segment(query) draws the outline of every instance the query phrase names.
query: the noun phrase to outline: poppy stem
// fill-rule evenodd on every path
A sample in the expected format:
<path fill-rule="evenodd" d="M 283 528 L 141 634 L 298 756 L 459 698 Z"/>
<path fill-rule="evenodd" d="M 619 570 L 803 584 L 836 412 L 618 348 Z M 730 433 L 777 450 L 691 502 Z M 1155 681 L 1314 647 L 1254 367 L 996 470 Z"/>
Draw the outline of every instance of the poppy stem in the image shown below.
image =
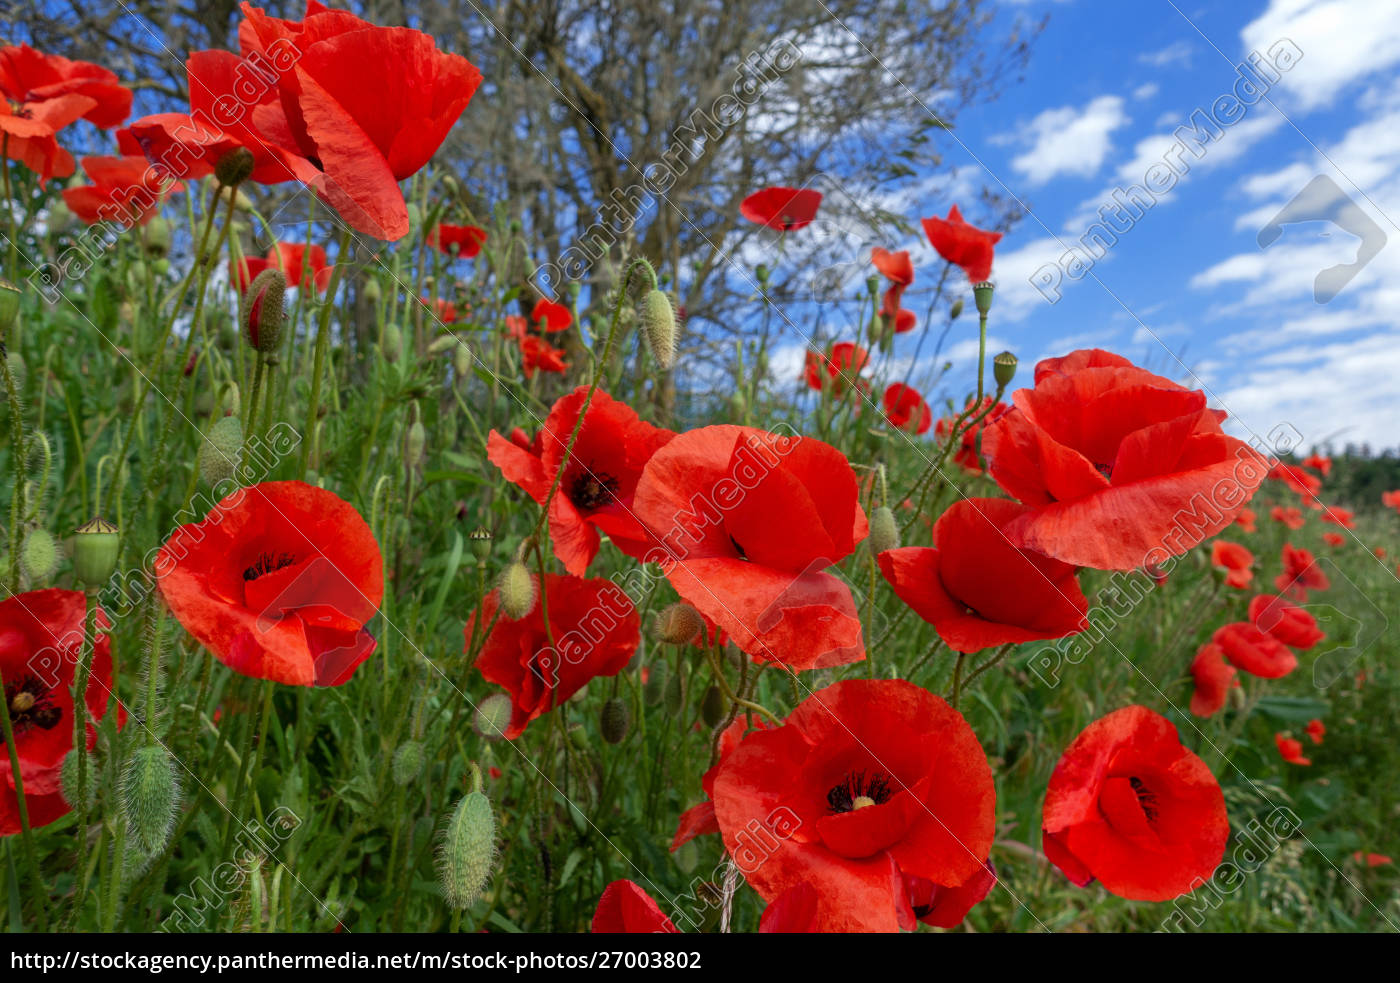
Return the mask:
<path fill-rule="evenodd" d="M 321 386 L 328 350 L 331 316 L 335 308 L 332 300 L 343 274 L 351 244 L 352 234 L 348 226 L 341 234 L 337 259 L 333 267 L 318 321 L 314 352 L 310 395 L 305 429 L 302 436 L 302 449 L 299 473 L 304 478 L 313 455 L 317 449 L 316 431 L 321 397 Z"/>
<path fill-rule="evenodd" d="M 14 201 L 12 195 L 8 148 L 10 137 L 8 131 L 0 142 L 0 169 L 3 169 L 3 192 L 6 204 L 8 227 L 8 251 L 7 270 L 10 277 L 19 280 L 17 238 L 17 226 Z"/>
<path fill-rule="evenodd" d="M 18 388 L 7 357 L 0 356 L 0 370 L 3 374 L 10 415 L 12 448 L 11 461 L 14 472 L 15 486 L 12 498 L 9 528 L 9 566 L 7 586 L 11 594 L 18 593 L 20 587 L 19 566 L 21 551 L 21 526 L 20 517 L 25 503 L 24 442 L 24 427 Z"/>
<path fill-rule="evenodd" d="M 15 740 L 9 705 L 9 697 L 5 690 L 3 675 L 0 673 L 0 727 L 9 756 L 21 827 L 22 838 L 30 871 L 31 884 L 38 908 L 40 932 L 48 932 L 48 921 L 46 891 L 38 864 L 37 852 L 34 843 L 25 793 L 21 767 Z"/>
<path fill-rule="evenodd" d="M 96 591 L 90 588 L 85 593 L 85 627 L 79 661 L 74 682 L 74 751 L 77 756 L 78 788 L 78 801 L 74 804 L 78 814 L 77 836 L 78 842 L 78 861 L 76 869 L 80 880 L 79 889 L 75 890 L 70 917 L 75 925 L 83 898 L 86 897 L 89 872 L 87 863 L 88 795 L 87 712 L 86 693 L 95 650 L 96 612 Z"/>
<path fill-rule="evenodd" d="M 962 671 L 968 654 L 959 652 L 953 669 L 951 694 L 949 702 L 954 709 L 958 709 L 962 687 Z"/>

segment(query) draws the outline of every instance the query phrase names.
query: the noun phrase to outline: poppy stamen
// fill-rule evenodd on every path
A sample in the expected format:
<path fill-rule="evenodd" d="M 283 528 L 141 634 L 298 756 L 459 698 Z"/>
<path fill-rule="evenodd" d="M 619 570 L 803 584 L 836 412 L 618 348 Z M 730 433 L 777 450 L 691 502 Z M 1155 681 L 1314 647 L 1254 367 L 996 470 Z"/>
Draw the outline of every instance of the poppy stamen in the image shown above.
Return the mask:
<path fill-rule="evenodd" d="M 1158 813 L 1157 806 L 1157 797 L 1140 779 L 1134 776 L 1129 778 L 1130 784 L 1149 823 L 1155 821 Z"/>
<path fill-rule="evenodd" d="M 56 727 L 62 718 L 62 709 L 53 703 L 52 694 L 37 677 L 31 675 L 18 682 L 5 687 L 4 698 L 9 708 L 13 730 L 18 735 L 36 726 L 45 731 Z M 4 741 L 0 735 L 0 745 Z"/>
<path fill-rule="evenodd" d="M 619 483 L 618 479 L 607 473 L 595 473 L 585 470 L 574 478 L 569 489 L 568 497 L 580 510 L 589 511 L 603 507 L 614 501 Z"/>
<path fill-rule="evenodd" d="M 865 771 L 849 773 L 844 780 L 828 790 L 827 801 L 830 813 L 843 813 L 887 802 L 893 793 L 887 777 L 879 773 L 868 776 Z"/>
<path fill-rule="evenodd" d="M 260 577 L 292 565 L 297 562 L 295 555 L 290 553 L 274 554 L 270 552 L 264 552 L 259 554 L 255 563 L 243 571 L 243 578 L 247 583 Z"/>

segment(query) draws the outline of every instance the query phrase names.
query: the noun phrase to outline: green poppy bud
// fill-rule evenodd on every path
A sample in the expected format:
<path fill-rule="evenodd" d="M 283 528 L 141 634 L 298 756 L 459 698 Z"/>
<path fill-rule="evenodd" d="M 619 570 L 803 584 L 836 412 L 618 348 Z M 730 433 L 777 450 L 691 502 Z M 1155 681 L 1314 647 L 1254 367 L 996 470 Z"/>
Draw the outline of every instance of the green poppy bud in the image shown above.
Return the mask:
<path fill-rule="evenodd" d="M 498 592 L 502 609 L 506 616 L 513 620 L 519 620 L 529 614 L 535 605 L 536 590 L 534 581 L 524 564 L 516 559 L 508 565 L 502 574 L 498 587 Z"/>
<path fill-rule="evenodd" d="M 59 564 L 59 555 L 58 546 L 52 535 L 42 528 L 36 528 L 29 531 L 24 538 L 21 548 L 20 557 L 21 568 L 30 580 L 36 582 L 46 581 L 56 570 Z"/>
<path fill-rule="evenodd" d="M 396 785 L 406 786 L 412 783 L 422 771 L 425 763 L 424 749 L 421 742 L 409 740 L 403 743 L 396 749 L 391 764 L 392 779 Z"/>
<path fill-rule="evenodd" d="M 726 700 L 722 691 L 718 685 L 711 685 L 707 690 L 703 698 L 701 708 L 701 716 L 707 726 L 712 728 L 716 726 L 725 718 L 727 711 Z"/>
<path fill-rule="evenodd" d="M 220 184 L 234 188 L 250 177 L 256 165 L 255 157 L 249 149 L 241 146 L 226 153 L 216 162 L 214 170 L 216 178 Z"/>
<path fill-rule="evenodd" d="M 384 327 L 382 355 L 387 362 L 396 363 L 402 355 L 402 333 L 397 325 L 389 324 Z"/>
<path fill-rule="evenodd" d="M 958 298 L 953 304 L 950 310 L 950 320 L 955 320 L 960 317 L 964 307 L 964 302 L 962 298 Z"/>
<path fill-rule="evenodd" d="M 150 255 L 157 257 L 165 257 L 168 251 L 171 241 L 171 228 L 169 222 L 159 215 L 152 217 L 142 231 L 145 248 Z"/>
<path fill-rule="evenodd" d="M 7 332 L 15 323 L 18 317 L 22 292 L 19 287 L 7 280 L 0 278 L 0 333 Z"/>
<path fill-rule="evenodd" d="M 469 908 L 480 896 L 489 879 L 495 856 L 495 819 L 489 799 L 480 789 L 480 777 L 474 766 L 476 788 L 459 802 L 448 823 L 439 853 L 439 873 L 445 901 L 450 907 L 458 910 Z"/>
<path fill-rule="evenodd" d="M 878 554 L 887 550 L 895 548 L 899 545 L 899 535 L 896 521 L 892 511 L 889 507 L 883 505 L 872 511 L 869 523 L 869 545 L 872 553 Z"/>
<path fill-rule="evenodd" d="M 668 663 L 663 660 L 659 659 L 651 663 L 647 671 L 647 677 L 643 687 L 643 702 L 649 706 L 656 706 L 663 701 L 670 670 Z"/>
<path fill-rule="evenodd" d="M 654 359 L 662 369 L 668 369 L 673 365 L 676 353 L 677 331 L 675 313 L 669 298 L 664 292 L 653 289 L 644 298 L 641 317 L 642 330 Z"/>
<path fill-rule="evenodd" d="M 684 683 L 681 673 L 673 673 L 666 679 L 663 697 L 663 705 L 667 714 L 673 717 L 679 715 L 684 704 Z"/>
<path fill-rule="evenodd" d="M 197 456 L 197 465 L 201 479 L 209 486 L 213 487 L 233 477 L 240 463 L 244 436 L 240 419 L 235 416 L 225 416 L 214 422 L 202 439 Z"/>
<path fill-rule="evenodd" d="M 139 748 L 129 760 L 122 781 L 122 798 L 124 810 L 134 842 L 147 856 L 157 853 L 164 847 L 171 831 L 180 795 L 178 778 L 173 761 L 165 749 L 156 744 Z"/>
<path fill-rule="evenodd" d="M 478 702 L 474 718 L 474 726 L 479 735 L 488 740 L 496 740 L 502 738 L 509 726 L 512 714 L 512 703 L 510 698 L 502 693 L 495 693 Z"/>
<path fill-rule="evenodd" d="M 286 278 L 280 270 L 270 268 L 263 271 L 255 277 L 243 295 L 240 306 L 240 320 L 244 336 L 249 345 L 258 351 L 266 354 L 276 352 L 281 340 L 285 318 L 284 298 L 287 287 Z"/>

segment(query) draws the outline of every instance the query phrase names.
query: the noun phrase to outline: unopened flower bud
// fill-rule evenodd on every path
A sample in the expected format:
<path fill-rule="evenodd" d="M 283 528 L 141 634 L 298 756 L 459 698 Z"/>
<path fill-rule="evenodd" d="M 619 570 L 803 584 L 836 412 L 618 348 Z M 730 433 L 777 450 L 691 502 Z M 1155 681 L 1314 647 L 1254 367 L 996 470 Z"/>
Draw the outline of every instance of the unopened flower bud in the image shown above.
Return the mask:
<path fill-rule="evenodd" d="M 995 381 L 999 387 L 1004 388 L 1014 379 L 1018 365 L 1018 359 L 1014 354 L 1008 351 L 1004 351 L 993 358 L 993 370 Z"/>
<path fill-rule="evenodd" d="M 164 847 L 169 836 L 179 799 L 179 784 L 173 761 L 165 749 L 156 744 L 138 749 L 129 760 L 122 782 L 122 801 L 128 824 L 136 845 L 147 856 L 157 853 Z"/>
<path fill-rule="evenodd" d="M 169 222 L 160 215 L 154 215 L 144 228 L 142 232 L 145 247 L 148 253 L 157 257 L 164 257 L 168 252 L 171 241 L 171 228 Z"/>
<path fill-rule="evenodd" d="M 115 571 L 118 559 L 119 541 L 118 528 L 98 515 L 77 528 L 73 543 L 73 560 L 75 579 L 81 584 L 93 588 L 105 585 Z"/>
<path fill-rule="evenodd" d="M 480 787 L 480 772 L 474 768 L 476 788 L 459 802 L 448 823 L 439 855 L 439 873 L 445 899 L 450 908 L 468 909 L 481 894 L 490 876 L 495 854 L 495 819 L 489 799 Z"/>
<path fill-rule="evenodd" d="M 412 783 L 424 769 L 424 749 L 421 742 L 410 740 L 400 745 L 395 751 L 391 764 L 392 779 L 396 785 L 406 786 Z"/>
<path fill-rule="evenodd" d="M 225 416 L 214 422 L 202 439 L 197 456 L 198 470 L 201 478 L 208 486 L 213 487 L 233 477 L 240 462 L 244 435 L 240 419 L 235 416 Z"/>
<path fill-rule="evenodd" d="M 981 282 L 973 286 L 975 305 L 979 314 L 986 315 L 990 310 L 994 292 L 994 284 L 990 282 Z"/>
<path fill-rule="evenodd" d="M 670 674 L 669 664 L 662 660 L 658 659 L 650 664 L 647 670 L 647 677 L 643 687 L 643 699 L 645 704 L 649 706 L 656 706 L 664 700 L 667 681 Z"/>
<path fill-rule="evenodd" d="M 676 353 L 677 331 L 675 313 L 670 300 L 662 291 L 653 289 L 644 298 L 641 318 L 642 329 L 653 357 L 661 369 L 668 369 L 673 365 Z"/>
<path fill-rule="evenodd" d="M 100 771 L 95 755 L 89 751 L 86 767 L 85 783 L 79 782 L 79 754 L 77 750 L 70 750 L 63 759 L 60 771 L 60 786 L 63 797 L 72 807 L 80 807 L 80 783 L 85 785 L 86 808 L 90 813 L 96 804 Z"/>
<path fill-rule="evenodd" d="M 402 333 L 398 326 L 393 324 L 389 324 L 384 327 L 383 338 L 383 357 L 387 362 L 396 363 L 402 355 Z"/>
<path fill-rule="evenodd" d="M 899 535 L 896 521 L 891 508 L 882 505 L 872 511 L 869 522 L 869 545 L 872 553 L 877 554 L 899 546 Z"/>
<path fill-rule="evenodd" d="M 478 702 L 474 716 L 474 727 L 479 735 L 488 740 L 496 740 L 502 738 L 509 726 L 512 715 L 512 703 L 510 697 L 502 693 L 495 693 Z"/>
<path fill-rule="evenodd" d="M 667 714 L 674 717 L 680 713 L 684 703 L 684 683 L 682 674 L 678 672 L 670 674 L 666 680 L 663 697 L 663 704 Z"/>
<path fill-rule="evenodd" d="M 226 186 L 235 187 L 250 177 L 256 165 L 256 161 L 252 152 L 245 147 L 240 147 L 226 153 L 216 162 L 214 172 L 219 183 Z"/>
<path fill-rule="evenodd" d="M 958 298 L 951 307 L 949 314 L 951 320 L 955 320 L 960 317 L 964 307 L 964 302 L 962 298 Z"/>
<path fill-rule="evenodd" d="M 281 340 L 285 318 L 284 298 L 287 287 L 286 277 L 280 270 L 269 268 L 258 274 L 253 280 L 244 294 L 240 306 L 240 321 L 245 339 L 256 350 L 265 354 L 277 351 Z"/>
<path fill-rule="evenodd" d="M 0 277 L 0 333 L 6 332 L 13 326 L 17 319 L 22 295 L 22 290 L 9 281 Z"/>
<path fill-rule="evenodd" d="M 618 697 L 612 697 L 604 703 L 600 718 L 600 728 L 604 740 L 613 745 L 621 743 L 626 737 L 630 724 L 630 710 L 625 700 Z"/>
<path fill-rule="evenodd" d="M 695 608 L 683 602 L 678 602 L 668 606 L 657 615 L 653 623 L 653 633 L 657 640 L 666 644 L 683 645 L 692 642 L 704 629 L 704 620 Z"/>
<path fill-rule="evenodd" d="M 382 296 L 382 291 L 377 279 L 370 279 L 364 285 L 362 289 L 363 297 L 372 305 L 378 303 Z"/>
<path fill-rule="evenodd" d="M 535 605 L 536 593 L 535 583 L 524 563 L 516 559 L 508 565 L 502 574 L 498 587 L 498 592 L 502 610 L 511 620 L 518 620 L 528 615 Z"/>
<path fill-rule="evenodd" d="M 32 581 L 46 581 L 56 570 L 59 563 L 59 554 L 57 544 L 52 535 L 42 528 L 36 528 L 29 531 L 24 538 L 20 554 L 21 567 L 28 578 Z"/>
<path fill-rule="evenodd" d="M 410 469 L 416 467 L 423 459 L 426 440 L 426 432 L 421 420 L 414 419 L 405 432 L 404 447 L 405 466 Z"/>
<path fill-rule="evenodd" d="M 712 728 L 716 726 L 725 718 L 727 710 L 726 702 L 723 693 L 718 685 L 711 685 L 707 690 L 703 698 L 701 708 L 701 716 L 706 725 Z"/>

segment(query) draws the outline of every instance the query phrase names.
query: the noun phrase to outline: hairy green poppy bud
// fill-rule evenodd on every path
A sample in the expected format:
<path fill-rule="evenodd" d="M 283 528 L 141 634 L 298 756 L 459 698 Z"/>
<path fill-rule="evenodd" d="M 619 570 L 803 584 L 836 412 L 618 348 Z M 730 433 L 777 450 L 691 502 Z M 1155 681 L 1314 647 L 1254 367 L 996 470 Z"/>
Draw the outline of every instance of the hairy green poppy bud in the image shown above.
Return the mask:
<path fill-rule="evenodd" d="M 667 714 L 674 717 L 680 713 L 684 703 L 684 684 L 682 674 L 678 672 L 670 674 L 665 683 L 663 698 L 663 705 Z"/>
<path fill-rule="evenodd" d="M 237 416 L 225 416 L 216 421 L 202 438 L 197 457 L 197 464 L 201 479 L 211 487 L 233 477 L 240 462 L 243 442 L 243 434 L 241 422 Z"/>
<path fill-rule="evenodd" d="M 728 401 L 728 407 L 731 418 L 738 420 L 742 420 L 747 412 L 747 400 L 742 392 L 736 391 L 730 394 Z"/>
<path fill-rule="evenodd" d="M 285 318 L 284 301 L 287 283 L 284 273 L 274 268 L 269 268 L 258 274 L 253 280 L 244 294 L 240 306 L 240 321 L 245 339 L 254 349 L 265 354 L 277 351 L 281 340 Z"/>
<path fill-rule="evenodd" d="M 471 550 L 479 564 L 483 564 L 488 560 L 491 554 L 493 535 L 486 527 L 479 526 L 468 535 Z"/>
<path fill-rule="evenodd" d="M 155 854 L 164 847 L 171 830 L 180 795 L 179 784 L 173 761 L 165 749 L 156 744 L 138 749 L 127 764 L 122 783 L 123 808 L 136 845 L 147 855 Z"/>
<path fill-rule="evenodd" d="M 17 319 L 22 295 L 22 290 L 9 281 L 0 277 L 0 333 L 6 332 L 13 326 Z"/>
<path fill-rule="evenodd" d="M 216 178 L 220 184 L 235 187 L 249 178 L 255 168 L 256 161 L 252 152 L 245 147 L 239 147 L 219 157 L 214 169 Z"/>
<path fill-rule="evenodd" d="M 494 859 L 496 823 L 489 799 L 480 788 L 480 772 L 473 766 L 476 788 L 459 802 L 448 823 L 439 853 L 439 875 L 446 903 L 454 909 L 466 909 L 476 901 L 489 880 Z"/>
<path fill-rule="evenodd" d="M 630 710 L 625 700 L 618 697 L 612 697 L 604 703 L 600 718 L 600 727 L 603 738 L 610 744 L 616 745 L 624 740 L 628 732 L 630 724 Z"/>
<path fill-rule="evenodd" d="M 157 257 L 165 257 L 169 249 L 171 241 L 171 230 L 169 222 L 159 215 L 152 217 L 142 231 L 142 235 L 146 251 L 151 255 Z"/>
<path fill-rule="evenodd" d="M 63 797 L 72 806 L 76 808 L 80 806 L 79 755 L 77 750 L 70 750 L 64 757 L 60 771 L 60 784 Z M 98 777 L 100 773 L 95 755 L 89 751 L 85 778 L 86 808 L 90 813 L 95 806 L 98 792 Z"/>
<path fill-rule="evenodd" d="M 953 304 L 949 312 L 950 320 L 955 320 L 959 318 L 964 308 L 964 302 L 962 298 L 958 298 Z"/>
<path fill-rule="evenodd" d="M 712 728 L 716 726 L 724 719 L 727 709 L 725 697 L 722 691 L 718 685 L 711 685 L 707 690 L 703 698 L 701 708 L 701 716 L 707 726 Z"/>
<path fill-rule="evenodd" d="M 660 290 L 653 289 L 644 298 L 641 317 L 642 329 L 653 357 L 662 369 L 669 369 L 675 361 L 677 337 L 675 311 L 668 296 Z"/>
<path fill-rule="evenodd" d="M 73 560 L 75 580 L 88 587 L 100 587 L 110 579 L 116 568 L 119 549 L 119 532 L 115 525 L 98 516 L 78 527 L 73 540 Z"/>
<path fill-rule="evenodd" d="M 994 292 L 994 285 L 990 282 L 981 282 L 973 286 L 975 305 L 979 314 L 986 315 L 990 310 Z"/>
<path fill-rule="evenodd" d="M 993 363 L 994 378 L 998 386 L 1004 388 L 1014 379 L 1018 365 L 1018 358 L 1008 350 L 994 356 Z"/>
<path fill-rule="evenodd" d="M 366 301 L 372 305 L 378 304 L 382 296 L 382 289 L 377 279 L 370 279 L 364 285 L 362 289 L 362 293 Z"/>
<path fill-rule="evenodd" d="M 398 326 L 393 324 L 389 324 L 384 327 L 383 336 L 383 345 L 382 354 L 385 360 L 390 363 L 396 363 L 402 355 L 402 333 Z"/>
<path fill-rule="evenodd" d="M 396 749 L 391 764 L 392 781 L 399 786 L 406 786 L 413 782 L 422 771 L 425 761 L 423 744 L 417 741 L 410 740 L 403 743 Z"/>
<path fill-rule="evenodd" d="M 657 614 L 653 622 L 653 635 L 659 641 L 667 644 L 682 645 L 692 642 L 704 629 L 704 621 L 697 610 L 682 601 L 670 605 Z"/>
<path fill-rule="evenodd" d="M 58 546 L 52 535 L 42 528 L 36 528 L 27 533 L 22 544 L 20 556 L 21 567 L 31 581 L 44 581 L 54 573 L 59 563 Z"/>
<path fill-rule="evenodd" d="M 535 605 L 536 590 L 534 582 L 523 562 L 516 560 L 507 566 L 500 579 L 498 590 L 501 606 L 506 616 L 513 620 L 518 620 L 528 615 Z"/>
<path fill-rule="evenodd" d="M 872 553 L 877 554 L 899 546 L 899 535 L 896 521 L 891 508 L 883 505 L 872 511 L 869 522 L 869 546 Z"/>
<path fill-rule="evenodd" d="M 453 350 L 453 370 L 457 378 L 463 379 L 470 373 L 472 366 L 472 354 L 465 344 L 460 344 Z"/>
<path fill-rule="evenodd" d="M 765 285 L 769 281 L 770 275 L 770 271 L 766 264 L 758 264 L 755 270 L 756 277 L 760 285 Z"/>
<path fill-rule="evenodd" d="M 664 698 L 666 686 L 670 671 L 668 663 L 658 658 L 647 667 L 647 677 L 643 687 L 643 699 L 645 704 L 649 706 L 655 706 L 661 703 Z"/>
<path fill-rule="evenodd" d="M 421 421 L 415 419 L 405 431 L 404 448 L 405 466 L 411 470 L 419 464 L 423 458 L 426 440 L 426 434 L 425 429 Z"/>
<path fill-rule="evenodd" d="M 27 373 L 27 363 L 18 350 L 9 350 L 7 354 L 7 361 L 16 389 L 23 389 Z"/>
<path fill-rule="evenodd" d="M 509 726 L 512 714 L 512 703 L 510 697 L 502 693 L 495 693 L 480 701 L 477 705 L 474 717 L 474 725 L 479 735 L 488 740 L 495 740 L 502 737 Z"/>

